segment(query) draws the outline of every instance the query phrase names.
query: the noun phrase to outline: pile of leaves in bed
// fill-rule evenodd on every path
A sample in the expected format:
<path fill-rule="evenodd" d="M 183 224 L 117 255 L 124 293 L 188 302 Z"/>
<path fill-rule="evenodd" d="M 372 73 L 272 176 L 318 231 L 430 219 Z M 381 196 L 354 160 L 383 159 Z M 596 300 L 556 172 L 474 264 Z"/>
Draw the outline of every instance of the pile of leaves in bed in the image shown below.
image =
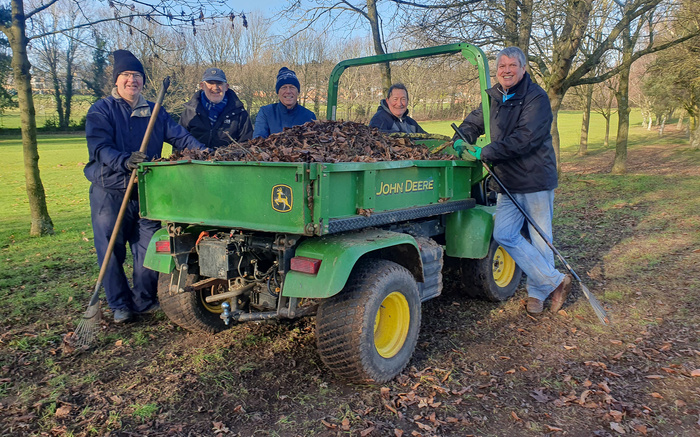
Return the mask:
<path fill-rule="evenodd" d="M 220 148 L 211 153 L 204 151 L 188 149 L 173 154 L 168 160 L 249 161 L 284 162 L 369 162 L 407 160 L 449 160 L 455 157 L 438 153 L 432 153 L 428 147 L 415 143 L 407 136 L 391 136 L 360 123 L 345 121 L 320 121 L 316 120 L 290 128 L 265 138 L 257 138 L 241 143 L 233 143 L 228 146 Z"/>

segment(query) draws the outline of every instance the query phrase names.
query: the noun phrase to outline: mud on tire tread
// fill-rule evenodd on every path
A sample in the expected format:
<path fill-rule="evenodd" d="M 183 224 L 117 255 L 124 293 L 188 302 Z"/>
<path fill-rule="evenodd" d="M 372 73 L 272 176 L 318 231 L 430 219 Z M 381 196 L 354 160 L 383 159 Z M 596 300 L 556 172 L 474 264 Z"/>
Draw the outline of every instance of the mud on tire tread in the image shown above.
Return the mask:
<path fill-rule="evenodd" d="M 214 333 L 227 329 L 227 327 L 219 317 L 219 315 L 206 310 L 199 299 L 199 292 L 189 291 L 186 288 L 199 280 L 199 276 L 194 274 L 187 274 L 185 292 L 172 294 L 169 289 L 171 277 L 171 274 L 166 274 L 160 273 L 158 283 L 158 297 L 161 307 L 170 320 L 179 326 L 191 332 Z"/>
<path fill-rule="evenodd" d="M 351 382 L 362 383 L 370 382 L 381 383 L 390 380 L 403 370 L 412 356 L 419 335 L 421 318 L 421 306 L 416 281 L 407 269 L 391 261 L 378 259 L 366 259 L 360 261 L 355 267 L 344 290 L 334 296 L 323 301 L 318 310 L 316 322 L 316 334 L 318 351 L 324 363 L 338 376 Z M 399 351 L 391 358 L 383 358 L 376 350 L 374 339 L 374 324 L 376 314 L 385 297 L 394 291 L 401 291 L 408 303 L 410 314 L 410 322 L 405 342 Z"/>

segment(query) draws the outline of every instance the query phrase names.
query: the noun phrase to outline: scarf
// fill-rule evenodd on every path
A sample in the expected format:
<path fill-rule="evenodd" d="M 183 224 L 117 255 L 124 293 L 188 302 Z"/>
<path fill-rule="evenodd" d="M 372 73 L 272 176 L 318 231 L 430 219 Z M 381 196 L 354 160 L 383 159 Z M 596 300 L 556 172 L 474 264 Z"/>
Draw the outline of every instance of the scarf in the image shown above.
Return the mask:
<path fill-rule="evenodd" d="M 208 117 L 212 126 L 215 124 L 219 116 L 223 111 L 226 106 L 227 102 L 227 96 L 225 95 L 221 102 L 215 104 L 210 101 L 206 96 L 203 91 L 201 94 L 201 102 L 203 106 L 208 112 Z"/>

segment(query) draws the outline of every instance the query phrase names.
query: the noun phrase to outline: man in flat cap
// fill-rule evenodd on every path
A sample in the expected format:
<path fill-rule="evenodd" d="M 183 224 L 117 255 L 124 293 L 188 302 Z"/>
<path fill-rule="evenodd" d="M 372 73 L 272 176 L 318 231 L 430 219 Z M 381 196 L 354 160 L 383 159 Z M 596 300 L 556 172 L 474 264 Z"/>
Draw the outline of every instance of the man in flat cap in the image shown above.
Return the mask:
<path fill-rule="evenodd" d="M 186 103 L 180 119 L 180 125 L 184 127 L 196 138 L 210 149 L 214 149 L 228 145 L 233 141 L 242 142 L 251 139 L 253 135 L 253 129 L 249 115 L 244 106 L 233 90 L 229 89 L 225 73 L 220 68 L 210 67 L 205 70 L 200 85 L 200 90 L 195 93 L 190 101 Z"/>

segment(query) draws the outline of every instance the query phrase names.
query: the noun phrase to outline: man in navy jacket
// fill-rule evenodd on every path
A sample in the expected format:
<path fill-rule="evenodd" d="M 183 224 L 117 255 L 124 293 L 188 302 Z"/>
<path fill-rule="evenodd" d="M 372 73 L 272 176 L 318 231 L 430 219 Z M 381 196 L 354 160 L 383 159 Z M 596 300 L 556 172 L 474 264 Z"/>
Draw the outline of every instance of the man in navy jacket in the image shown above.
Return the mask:
<path fill-rule="evenodd" d="M 550 103 L 546 92 L 532 81 L 526 70 L 525 54 L 517 47 L 508 47 L 497 55 L 497 76 L 498 84 L 487 90 L 491 102 L 490 114 L 484 114 L 481 107 L 469 114 L 459 128 L 471 144 L 484 132 L 484 116 L 490 117 L 491 142 L 482 148 L 475 146 L 465 151 L 462 156 L 479 159 L 493 165 L 493 171 L 516 200 L 545 233 L 551 243 L 554 190 L 558 185 L 556 162 L 550 130 L 553 119 Z M 493 237 L 510 255 L 526 274 L 528 278 L 526 287 L 528 292 L 527 311 L 533 314 L 542 313 L 544 300 L 551 295 L 551 311 L 556 313 L 565 301 L 570 289 L 572 277 L 561 273 L 555 267 L 553 253 L 535 230 L 530 226 L 531 243 L 520 234 L 525 218 L 508 196 L 499 192 L 495 219 Z M 455 150 L 464 148 L 462 140 L 456 140 Z"/>
<path fill-rule="evenodd" d="M 261 137 L 265 138 L 274 133 L 282 132 L 284 128 L 287 128 L 303 124 L 316 118 L 315 114 L 298 103 L 297 100 L 300 88 L 300 83 L 294 71 L 290 70 L 283 66 L 279 71 L 276 80 L 276 93 L 278 94 L 279 102 L 261 107 L 256 117 L 253 138 Z"/>
<path fill-rule="evenodd" d="M 376 113 L 370 121 L 369 126 L 378 128 L 380 131 L 388 133 L 426 133 L 415 120 L 408 116 L 408 92 L 406 87 L 402 83 L 392 84 L 388 91 L 386 99 L 382 99 Z"/>
<path fill-rule="evenodd" d="M 105 261 L 104 257 L 133 170 L 143 161 L 160 157 L 164 140 L 176 149 L 193 148 L 201 149 L 205 147 L 173 120 L 164 109 L 160 109 L 145 154 L 139 151 L 155 104 L 146 100 L 141 94 L 145 76 L 142 63 L 128 50 L 118 50 L 114 53 L 113 88 L 111 95 L 94 103 L 88 111 L 86 119 L 86 134 L 89 156 L 89 160 L 84 169 L 85 176 L 91 183 L 89 195 L 95 246 L 100 266 Z M 131 320 L 134 314 L 150 312 L 158 308 L 157 295 L 158 273 L 144 267 L 143 262 L 148 244 L 152 236 L 161 226 L 160 222 L 140 218 L 137 191 L 133 190 L 112 255 L 114 259 L 110 262 L 103 282 L 108 303 L 114 314 L 114 322 L 121 323 Z M 128 241 L 133 257 L 133 289 L 129 284 L 123 266 L 126 256 L 126 245 Z"/>

